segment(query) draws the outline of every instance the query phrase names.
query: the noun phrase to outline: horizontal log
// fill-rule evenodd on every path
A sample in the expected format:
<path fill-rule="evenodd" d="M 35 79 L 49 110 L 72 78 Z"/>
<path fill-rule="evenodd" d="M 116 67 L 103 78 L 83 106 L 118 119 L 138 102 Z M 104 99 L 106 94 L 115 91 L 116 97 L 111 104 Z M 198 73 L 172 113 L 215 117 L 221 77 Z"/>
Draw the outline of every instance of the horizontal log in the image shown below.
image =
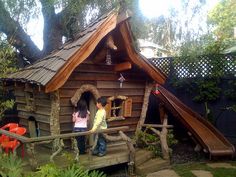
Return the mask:
<path fill-rule="evenodd" d="M 36 110 L 35 113 L 38 114 L 50 116 L 51 114 L 51 108 L 50 107 L 46 107 L 36 106 Z M 18 111 L 31 112 L 26 109 L 26 105 L 22 104 L 17 104 L 17 109 Z"/>
<path fill-rule="evenodd" d="M 73 74 L 78 74 L 78 72 L 83 73 L 81 72 L 88 73 L 110 73 L 108 74 L 114 73 L 112 74 L 116 73 L 114 71 L 114 67 L 112 65 L 96 64 L 81 64 L 74 70 Z"/>
<path fill-rule="evenodd" d="M 171 128 L 175 127 L 172 125 L 167 125 L 157 124 L 145 124 L 141 125 L 144 127 L 148 127 L 159 128 L 164 128 L 162 127 Z"/>
<path fill-rule="evenodd" d="M 113 81 L 118 79 L 119 77 L 119 75 L 112 74 L 102 73 L 96 74 L 98 73 L 92 74 L 94 73 L 82 73 L 78 72 L 80 73 L 72 74 L 69 79 L 71 80 L 86 81 L 93 81 L 102 80 Z"/>
<path fill-rule="evenodd" d="M 96 82 L 94 81 L 83 81 L 73 80 L 69 80 L 60 88 L 75 89 L 79 89 L 82 85 L 86 84 L 90 84 L 96 86 Z"/>
<path fill-rule="evenodd" d="M 129 96 L 130 99 L 131 97 L 133 105 L 133 109 L 140 109 L 142 108 L 143 96 L 131 96 L 133 95 Z M 71 104 L 70 97 L 62 97 L 64 98 L 60 98 L 60 106 L 63 107 L 67 107 L 74 106 Z"/>
<path fill-rule="evenodd" d="M 50 124 L 46 122 L 47 123 L 38 121 L 37 122 L 39 126 L 39 129 L 42 130 L 48 131 L 49 133 L 50 129 Z M 24 125 L 24 126 L 28 127 L 28 121 L 29 123 L 28 119 L 21 118 L 20 121 L 20 125 Z"/>
<path fill-rule="evenodd" d="M 122 127 L 110 128 L 102 130 L 97 131 L 93 133 L 89 132 L 90 131 L 83 132 L 71 133 L 56 135 L 51 136 L 37 137 L 33 138 L 29 138 L 22 136 L 16 134 L 2 129 L 0 129 L 0 133 L 6 135 L 10 137 L 15 138 L 24 143 L 30 143 L 44 141 L 53 140 L 59 138 L 65 139 L 78 136 L 84 136 L 99 133 L 112 133 L 122 131 L 128 130 L 129 128 L 128 126 L 124 126 Z"/>
<path fill-rule="evenodd" d="M 117 64 L 116 63 L 114 70 L 117 72 L 128 70 L 132 68 L 132 64 L 129 62 L 125 62 Z"/>
<path fill-rule="evenodd" d="M 109 122 L 108 125 L 110 127 L 125 126 L 136 125 L 137 125 L 137 124 L 139 120 L 139 118 L 137 117 L 135 118 L 126 118 L 125 120 L 119 121 L 120 120 Z"/>
<path fill-rule="evenodd" d="M 24 119 L 29 120 L 27 119 L 31 116 L 35 117 L 36 121 L 37 121 L 45 123 L 49 123 L 50 116 L 38 114 L 32 113 L 31 112 L 19 111 L 18 113 L 18 117 Z"/>
<path fill-rule="evenodd" d="M 144 89 L 128 89 L 122 88 L 120 89 L 99 89 L 99 92 L 101 96 L 111 96 L 120 95 L 129 96 L 127 97 L 132 96 L 143 96 L 144 94 Z M 124 82 L 123 85 L 125 84 Z"/>
<path fill-rule="evenodd" d="M 98 89 L 106 89 L 117 88 L 119 89 L 120 87 L 120 83 L 117 79 L 116 81 L 97 81 L 97 85 L 96 83 Z M 143 89 L 142 88 L 144 89 L 145 87 L 145 83 L 137 81 L 132 81 L 128 82 L 123 82 L 122 87 L 124 90 L 125 88 L 132 89 L 141 89 L 139 88 Z"/>
<path fill-rule="evenodd" d="M 116 95 L 133 96 L 143 96 L 144 94 L 144 89 L 140 88 L 138 89 L 118 88 L 114 88 L 112 89 L 98 89 L 99 92 L 101 96 L 112 96 Z M 65 89 L 60 89 L 60 98 L 69 98 L 73 97 L 76 91 L 77 90 Z M 125 84 L 124 82 L 123 85 Z"/>

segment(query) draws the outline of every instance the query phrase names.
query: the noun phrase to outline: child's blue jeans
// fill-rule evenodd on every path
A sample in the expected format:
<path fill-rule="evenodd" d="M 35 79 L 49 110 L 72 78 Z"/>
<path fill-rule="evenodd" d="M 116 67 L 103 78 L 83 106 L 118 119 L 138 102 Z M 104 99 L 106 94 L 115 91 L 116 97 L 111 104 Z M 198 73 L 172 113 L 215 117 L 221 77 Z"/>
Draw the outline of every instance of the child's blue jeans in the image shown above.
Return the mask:
<path fill-rule="evenodd" d="M 85 136 L 77 136 L 76 138 L 79 151 L 79 154 L 85 154 L 85 140 L 86 140 Z M 87 128 L 79 128 L 75 127 L 74 130 L 74 132 L 82 132 L 87 131 Z"/>
<path fill-rule="evenodd" d="M 96 154 L 105 155 L 106 153 L 106 141 L 102 134 L 98 134 L 98 139 L 97 144 L 93 152 L 94 156 Z"/>

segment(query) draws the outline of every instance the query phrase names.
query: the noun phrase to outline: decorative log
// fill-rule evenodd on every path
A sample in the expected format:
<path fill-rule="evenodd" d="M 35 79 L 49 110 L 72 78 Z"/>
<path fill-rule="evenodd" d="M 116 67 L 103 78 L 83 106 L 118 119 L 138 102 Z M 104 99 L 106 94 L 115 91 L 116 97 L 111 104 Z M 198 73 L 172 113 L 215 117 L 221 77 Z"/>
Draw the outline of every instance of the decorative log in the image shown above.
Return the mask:
<path fill-rule="evenodd" d="M 71 103 L 76 107 L 77 106 L 77 102 L 78 102 L 81 96 L 84 92 L 89 91 L 94 95 L 95 99 L 97 99 L 101 96 L 100 95 L 97 89 L 94 85 L 88 84 L 84 84 L 86 85 L 82 85 L 76 92 L 71 99 Z"/>
<path fill-rule="evenodd" d="M 79 151 L 77 141 L 75 137 L 73 137 L 72 139 L 71 137 L 72 147 L 74 149 L 75 155 L 75 161 L 78 162 L 79 162 Z"/>
<path fill-rule="evenodd" d="M 53 140 L 57 138 L 67 139 L 72 137 L 79 136 L 84 136 L 94 134 L 88 131 L 84 132 L 69 133 L 57 135 L 49 136 L 44 136 L 40 137 L 30 138 L 24 136 L 18 135 L 14 133 L 4 130 L 0 129 L 0 133 L 16 139 L 24 143 L 32 143 L 46 141 Z M 115 133 L 119 131 L 124 131 L 129 130 L 129 127 L 127 126 L 120 126 L 122 127 L 118 127 L 106 129 L 97 131 L 96 133 Z"/>
<path fill-rule="evenodd" d="M 123 117 L 111 117 L 107 119 L 107 122 L 109 122 L 121 120 L 125 120 L 125 118 Z"/>
<path fill-rule="evenodd" d="M 144 96 L 143 104 L 142 106 L 142 110 L 141 114 L 140 119 L 137 126 L 136 132 L 140 130 L 141 130 L 143 123 L 144 125 L 145 120 L 148 107 L 149 101 L 149 97 L 151 93 L 152 87 L 153 89 L 153 84 L 149 83 L 146 83 L 145 91 Z"/>
<path fill-rule="evenodd" d="M 99 52 L 98 51 L 98 55 L 97 53 L 96 55 L 92 60 L 94 64 L 95 62 L 95 64 L 100 62 L 104 60 L 105 60 L 106 56 L 107 50 L 108 49 L 104 48 Z"/>
<path fill-rule="evenodd" d="M 164 128 L 162 127 L 169 128 L 173 128 L 173 125 L 169 125 L 157 124 L 143 124 L 143 127 L 147 127 L 160 128 Z"/>
<path fill-rule="evenodd" d="M 120 63 L 115 65 L 114 70 L 117 72 L 131 69 L 132 68 L 132 64 L 131 63 L 127 61 L 127 62 Z"/>
<path fill-rule="evenodd" d="M 38 166 L 37 159 L 36 161 L 35 154 L 35 147 L 34 149 L 35 144 L 33 143 L 28 143 L 26 144 L 27 152 L 27 153 L 29 157 L 30 167 L 31 165 L 32 170 L 36 170 Z"/>
<path fill-rule="evenodd" d="M 130 155 L 129 164 L 128 163 L 129 167 L 129 170 L 128 170 L 130 174 L 128 175 L 132 176 L 134 173 L 133 174 L 134 170 L 134 165 L 135 153 L 135 149 L 131 140 L 128 136 L 127 136 L 121 131 L 119 131 L 119 133 L 123 140 L 126 141 L 129 151 Z"/>
<path fill-rule="evenodd" d="M 56 139 L 55 139 L 53 144 L 55 145 L 53 145 L 54 149 L 58 148 L 57 149 L 50 157 L 50 161 L 53 162 L 55 161 L 53 160 L 55 156 L 59 154 L 63 149 L 64 145 L 63 139 L 58 139 L 60 138 Z"/>
<path fill-rule="evenodd" d="M 107 134 L 103 134 L 104 138 L 108 141 L 112 141 L 110 142 L 115 141 L 120 141 L 124 139 L 120 136 L 112 136 Z"/>
<path fill-rule="evenodd" d="M 115 51 L 117 50 L 117 48 L 114 43 L 114 42 L 113 38 L 110 34 L 107 38 L 106 44 L 108 48 L 109 48 Z"/>
<path fill-rule="evenodd" d="M 169 148 L 167 142 L 167 137 L 168 129 L 166 128 L 167 124 L 167 115 L 164 116 L 162 131 L 157 130 L 153 128 L 150 128 L 152 131 L 160 137 L 161 147 L 162 151 L 163 159 L 168 160 L 170 159 L 169 152 Z"/>
<path fill-rule="evenodd" d="M 51 135 L 59 135 L 60 133 L 60 125 L 59 121 L 60 107 L 60 101 L 59 90 L 52 92 L 51 94 L 51 98 L 50 96 L 51 102 L 51 107 L 50 124 L 50 129 Z"/>
<path fill-rule="evenodd" d="M 165 110 L 164 105 L 165 104 L 161 103 L 159 105 L 159 111 L 161 124 L 163 124 L 165 114 Z"/>

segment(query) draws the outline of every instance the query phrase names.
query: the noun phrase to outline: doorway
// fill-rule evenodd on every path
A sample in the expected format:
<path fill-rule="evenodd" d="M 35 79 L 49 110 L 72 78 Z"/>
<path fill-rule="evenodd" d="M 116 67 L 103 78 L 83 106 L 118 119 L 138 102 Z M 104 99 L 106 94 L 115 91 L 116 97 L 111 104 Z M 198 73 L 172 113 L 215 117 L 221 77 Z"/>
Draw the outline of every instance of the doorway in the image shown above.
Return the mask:
<path fill-rule="evenodd" d="M 88 109 L 90 113 L 90 117 L 88 126 L 88 130 L 90 130 L 92 128 L 94 119 L 96 114 L 97 109 L 96 106 L 96 100 L 94 96 L 90 91 L 87 91 L 83 93 L 82 94 L 80 99 L 82 99 L 86 101 Z M 90 147 L 93 145 L 94 141 L 94 140 L 93 136 L 89 136 L 86 144 Z"/>

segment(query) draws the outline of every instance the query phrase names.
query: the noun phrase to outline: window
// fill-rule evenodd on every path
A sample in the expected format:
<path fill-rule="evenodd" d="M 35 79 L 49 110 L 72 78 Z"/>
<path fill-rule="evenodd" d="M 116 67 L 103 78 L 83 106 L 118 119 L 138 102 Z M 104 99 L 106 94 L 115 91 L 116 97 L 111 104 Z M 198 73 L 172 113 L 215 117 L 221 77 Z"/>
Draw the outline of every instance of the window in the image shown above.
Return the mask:
<path fill-rule="evenodd" d="M 108 121 L 119 120 L 124 120 L 126 116 L 127 117 L 131 117 L 132 109 L 132 99 L 125 96 L 119 96 L 115 97 L 110 97 L 108 98 L 106 108 L 105 106 L 107 116 L 106 116 Z"/>
<path fill-rule="evenodd" d="M 27 111 L 34 112 L 36 111 L 36 107 L 35 103 L 34 94 L 33 92 L 25 91 L 26 106 L 25 107 Z"/>

